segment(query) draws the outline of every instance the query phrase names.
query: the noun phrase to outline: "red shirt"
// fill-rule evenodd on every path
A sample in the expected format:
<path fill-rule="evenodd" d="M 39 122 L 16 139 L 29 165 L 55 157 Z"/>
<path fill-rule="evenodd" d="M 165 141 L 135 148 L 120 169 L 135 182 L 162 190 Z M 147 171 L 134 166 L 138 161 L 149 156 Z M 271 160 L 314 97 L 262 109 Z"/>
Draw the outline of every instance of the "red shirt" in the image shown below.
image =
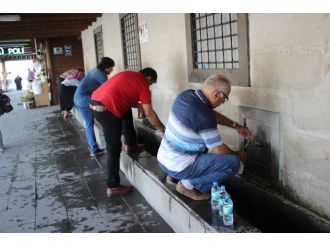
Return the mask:
<path fill-rule="evenodd" d="M 139 101 L 143 104 L 151 104 L 151 95 L 148 84 L 144 76 L 141 72 L 128 71 L 124 71 L 115 75 L 103 84 L 93 92 L 91 99 L 97 101 L 101 102 L 104 106 L 118 118 L 123 118 L 124 114 L 133 106 Z"/>

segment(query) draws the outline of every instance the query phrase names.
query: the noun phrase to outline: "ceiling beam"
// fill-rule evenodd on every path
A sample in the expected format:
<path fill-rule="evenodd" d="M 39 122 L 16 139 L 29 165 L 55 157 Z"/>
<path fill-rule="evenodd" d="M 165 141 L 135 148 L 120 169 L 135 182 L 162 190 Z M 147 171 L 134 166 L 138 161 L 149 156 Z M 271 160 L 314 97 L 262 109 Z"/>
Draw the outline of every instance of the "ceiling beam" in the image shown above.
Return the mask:
<path fill-rule="evenodd" d="M 26 33 L 32 33 L 30 34 L 36 33 L 40 33 L 57 31 L 61 31 L 68 32 L 71 30 L 75 33 L 78 29 L 79 32 L 84 30 L 89 26 L 85 25 L 73 25 L 67 26 L 63 25 L 59 27 L 60 26 L 54 25 L 46 25 L 42 27 L 44 28 L 32 28 L 34 27 L 29 28 L 15 29 L 17 28 L 11 29 L 1 29 L 0 27 L 0 35 L 2 36 L 6 34 L 10 34 L 21 33 L 21 32 Z"/>
<path fill-rule="evenodd" d="M 65 36 L 79 36 L 83 30 L 87 29 L 94 21 L 95 23 L 97 17 L 103 15 L 98 13 L 90 14 L 72 14 L 68 13 L 62 14 L 37 14 L 28 13 L 24 14 L 18 14 L 22 17 L 21 21 L 13 22 L 0 22 L 0 40 L 35 38 L 48 38 Z"/>
<path fill-rule="evenodd" d="M 88 25 L 95 21 L 97 19 L 93 18 L 88 18 L 90 19 L 76 20 L 64 20 L 52 21 L 46 20 L 42 22 L 36 21 L 37 22 L 31 21 L 9 22 L 0 22 L 0 28 L 24 28 L 28 27 L 41 28 L 46 25 L 59 25 L 57 26 L 65 25 L 69 26 L 70 25 Z"/>
<path fill-rule="evenodd" d="M 103 15 L 100 13 L 41 13 L 43 14 L 37 13 L 17 13 L 12 15 L 20 15 L 21 17 L 21 21 L 38 21 L 53 20 L 57 21 L 62 20 L 72 20 L 87 19 L 100 17 Z M 11 14 L 7 14 L 5 15 L 9 15 Z"/>
<path fill-rule="evenodd" d="M 78 30 L 56 30 L 45 32 L 27 32 L 9 33 L 5 34 L 1 32 L 0 35 L 0 40 L 3 40 L 17 38 L 50 38 L 54 37 L 71 36 L 76 36 L 80 35 L 81 32 L 79 28 Z"/>

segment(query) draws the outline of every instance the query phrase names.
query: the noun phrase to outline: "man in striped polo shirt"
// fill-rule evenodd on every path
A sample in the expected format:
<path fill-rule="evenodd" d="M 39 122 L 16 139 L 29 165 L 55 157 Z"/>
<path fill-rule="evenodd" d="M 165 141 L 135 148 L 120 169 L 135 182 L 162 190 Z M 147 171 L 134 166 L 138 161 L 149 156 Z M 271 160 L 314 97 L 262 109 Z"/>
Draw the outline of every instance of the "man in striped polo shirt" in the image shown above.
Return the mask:
<path fill-rule="evenodd" d="M 173 105 L 162 141 L 157 156 L 160 167 L 170 176 L 180 181 L 176 184 L 176 190 L 180 193 L 194 200 L 204 200 L 209 199 L 210 195 L 208 194 L 214 181 L 221 182 L 237 173 L 240 165 L 240 160 L 244 162 L 246 159 L 246 152 L 240 151 L 233 151 L 223 142 L 217 128 L 217 123 L 235 129 L 238 133 L 246 138 L 251 138 L 251 133 L 248 128 L 242 126 L 219 113 L 213 110 L 215 108 L 226 102 L 231 91 L 231 85 L 228 79 L 219 74 L 208 77 L 200 90 L 187 90 L 180 94 L 176 99 Z"/>

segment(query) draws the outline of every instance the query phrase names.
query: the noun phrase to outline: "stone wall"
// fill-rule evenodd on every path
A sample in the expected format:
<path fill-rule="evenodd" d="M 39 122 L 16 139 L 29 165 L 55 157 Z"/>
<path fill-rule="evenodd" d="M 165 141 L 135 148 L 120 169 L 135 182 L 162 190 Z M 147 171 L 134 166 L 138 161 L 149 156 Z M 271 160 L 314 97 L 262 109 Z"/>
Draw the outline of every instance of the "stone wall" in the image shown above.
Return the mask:
<path fill-rule="evenodd" d="M 245 98 L 240 103 L 281 113 L 282 145 L 282 183 L 289 193 L 306 206 L 329 218 L 330 214 L 330 179 L 330 116 L 328 107 L 330 103 L 329 58 L 329 33 L 330 23 L 328 14 L 257 14 L 249 16 L 250 26 L 251 82 L 253 93 L 237 92 L 237 98 Z M 249 99 L 249 93 L 252 96 L 253 100 Z"/>
<path fill-rule="evenodd" d="M 82 32 L 81 37 L 82 37 L 83 53 L 84 60 L 85 72 L 87 73 L 97 66 L 96 57 L 95 46 L 93 30 L 102 24 L 102 17 L 98 17 L 96 22 L 95 22 L 84 31 Z"/>
<path fill-rule="evenodd" d="M 230 101 L 216 109 L 234 120 L 239 121 L 238 106 L 247 106 L 280 113 L 280 177 L 283 188 L 289 195 L 301 204 L 324 217 L 330 219 L 330 110 L 330 55 L 329 51 L 330 25 L 330 15 L 326 14 L 249 14 L 250 87 L 233 87 L 230 97 Z M 158 73 L 158 83 L 151 87 L 153 98 L 153 105 L 161 120 L 166 123 L 174 99 L 182 91 L 189 88 L 196 89 L 201 84 L 189 82 L 189 32 L 186 28 L 187 15 L 183 14 L 142 14 L 138 15 L 139 23 L 147 22 L 149 29 L 149 41 L 141 44 L 141 53 L 142 67 L 150 66 L 155 68 Z M 96 64 L 93 36 L 93 29 L 101 23 L 103 28 L 104 46 L 105 55 L 114 59 L 116 63 L 114 73 L 123 70 L 123 60 L 120 30 L 119 14 L 104 14 L 93 26 L 82 32 L 84 56 L 86 71 L 92 69 Z M 220 133 L 227 144 L 234 148 L 238 149 L 239 145 L 238 135 L 230 129 L 223 127 L 219 127 Z"/>

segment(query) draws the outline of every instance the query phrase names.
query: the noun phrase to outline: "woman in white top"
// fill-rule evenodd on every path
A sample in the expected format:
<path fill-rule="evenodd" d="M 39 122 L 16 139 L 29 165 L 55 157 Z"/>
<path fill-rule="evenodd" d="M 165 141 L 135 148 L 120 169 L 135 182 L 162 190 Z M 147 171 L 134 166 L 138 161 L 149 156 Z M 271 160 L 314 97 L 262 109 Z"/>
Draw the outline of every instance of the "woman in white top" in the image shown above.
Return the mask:
<path fill-rule="evenodd" d="M 76 90 L 78 85 L 85 75 L 83 71 L 84 70 L 78 69 L 76 72 L 71 75 L 68 76 L 65 80 L 61 82 L 60 93 L 60 105 L 63 117 L 65 119 L 67 118 L 69 113 L 68 113 L 72 108 L 74 104 L 73 101 L 74 94 Z"/>

